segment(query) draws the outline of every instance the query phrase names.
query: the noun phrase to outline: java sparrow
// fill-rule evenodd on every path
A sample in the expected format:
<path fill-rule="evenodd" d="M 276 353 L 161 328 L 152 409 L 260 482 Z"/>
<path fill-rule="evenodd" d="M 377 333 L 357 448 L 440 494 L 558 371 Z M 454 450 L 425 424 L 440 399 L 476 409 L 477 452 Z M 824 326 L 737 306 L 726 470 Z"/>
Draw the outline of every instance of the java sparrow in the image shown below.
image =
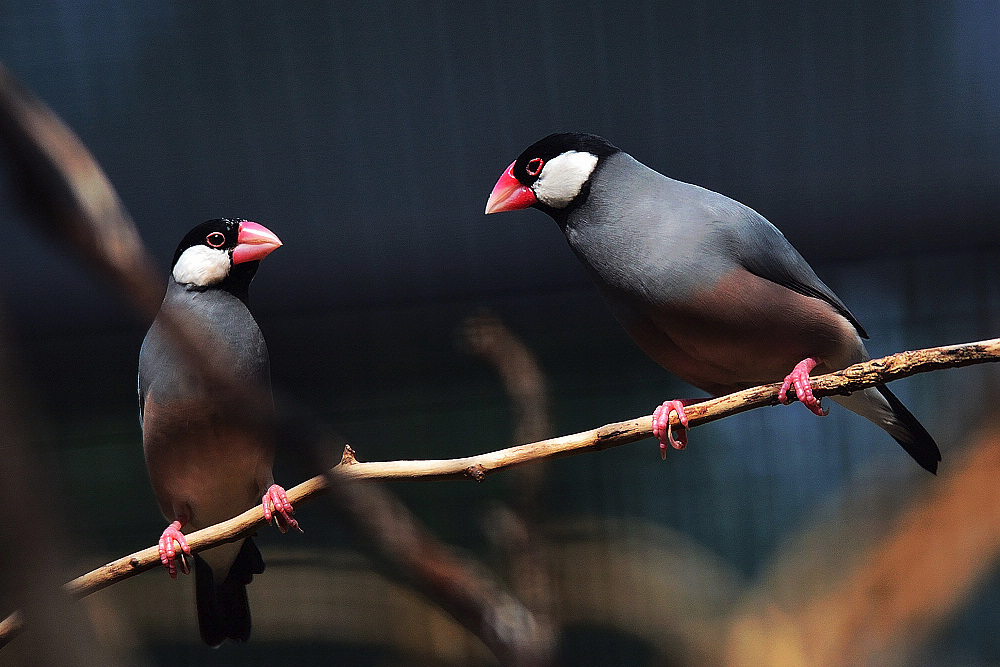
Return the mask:
<path fill-rule="evenodd" d="M 577 133 L 557 133 L 531 144 L 503 173 L 488 199 L 486 214 L 534 207 L 554 218 L 613 313 L 640 348 L 674 375 L 715 397 L 752 386 L 784 380 L 778 400 L 788 404 L 788 389 L 817 416 L 826 414 L 812 393 L 809 372 L 828 373 L 869 358 L 861 338 L 868 338 L 865 329 L 778 230 L 755 210 L 713 191 L 666 177 L 646 166 L 599 136 Z M 886 430 L 923 468 L 935 473 L 941 455 L 932 437 L 885 385 L 830 398 Z M 686 405 L 703 399 L 665 401 L 653 414 L 653 430 L 664 454 L 668 442 L 679 449 L 686 445 Z M 682 426 L 675 440 L 667 420 L 674 411 Z"/>
<path fill-rule="evenodd" d="M 170 277 L 160 312 L 145 337 L 140 351 L 138 381 L 140 414 L 146 463 L 154 492 L 163 515 L 171 522 L 159 540 L 160 560 L 175 579 L 179 560 L 182 572 L 190 571 L 185 556 L 191 553 L 181 529 L 197 530 L 231 518 L 263 501 L 265 516 L 284 532 L 298 526 L 283 488 L 272 483 L 273 441 L 258 428 L 241 425 L 241 415 L 234 414 L 232 403 L 219 398 L 185 356 L 177 352 L 162 320 L 165 313 L 194 318 L 226 347 L 236 378 L 263 391 L 272 409 L 269 358 L 263 335 L 248 308 L 248 288 L 262 259 L 282 244 L 276 235 L 264 226 L 244 220 L 214 219 L 195 227 L 180 241 L 173 258 Z M 228 638 L 246 642 L 252 625 L 245 585 L 264 570 L 264 562 L 251 537 L 241 542 L 224 544 L 195 555 L 197 613 L 201 637 L 214 647 Z"/>

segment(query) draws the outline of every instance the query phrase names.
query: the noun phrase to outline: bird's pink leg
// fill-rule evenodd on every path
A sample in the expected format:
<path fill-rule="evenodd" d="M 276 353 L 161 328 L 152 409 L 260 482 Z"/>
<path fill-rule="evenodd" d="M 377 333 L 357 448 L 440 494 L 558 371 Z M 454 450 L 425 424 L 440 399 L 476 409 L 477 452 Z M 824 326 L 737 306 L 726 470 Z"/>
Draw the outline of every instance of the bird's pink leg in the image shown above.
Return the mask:
<path fill-rule="evenodd" d="M 177 578 L 176 552 L 174 542 L 178 543 L 181 553 L 180 558 L 181 570 L 184 574 L 188 574 L 190 570 L 184 555 L 191 555 L 191 550 L 180 530 L 187 521 L 187 517 L 182 515 L 164 530 L 158 542 L 158 551 L 161 562 L 167 569 L 172 580 Z"/>
<path fill-rule="evenodd" d="M 808 358 L 799 362 L 784 380 L 778 396 L 779 402 L 786 405 L 791 402 L 787 394 L 790 388 L 794 387 L 796 397 L 805 406 L 818 416 L 824 416 L 828 414 L 828 410 L 824 410 L 821 405 L 821 400 L 814 396 L 809 377 L 809 373 L 821 362 L 815 358 Z"/>
<path fill-rule="evenodd" d="M 275 526 L 283 533 L 293 528 L 299 531 L 303 532 L 297 521 L 293 518 L 294 510 L 287 497 L 285 489 L 277 484 L 273 484 L 264 495 L 262 499 L 263 510 L 266 521 L 270 524 L 273 516 Z"/>
<path fill-rule="evenodd" d="M 665 402 L 656 408 L 652 417 L 652 431 L 660 442 L 661 458 L 666 459 L 667 444 L 678 450 L 684 449 L 687 444 L 687 433 L 688 419 L 684 411 L 685 406 L 705 400 L 706 399 L 676 399 Z M 677 438 L 674 437 L 669 419 L 670 412 L 676 412 L 679 423 Z"/>

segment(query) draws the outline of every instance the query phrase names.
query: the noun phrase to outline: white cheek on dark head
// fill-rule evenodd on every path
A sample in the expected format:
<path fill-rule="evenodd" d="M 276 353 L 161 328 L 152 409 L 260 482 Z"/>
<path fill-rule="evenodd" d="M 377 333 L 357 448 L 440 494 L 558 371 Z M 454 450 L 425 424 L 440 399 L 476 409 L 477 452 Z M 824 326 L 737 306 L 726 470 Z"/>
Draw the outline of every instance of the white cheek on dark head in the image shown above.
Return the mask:
<path fill-rule="evenodd" d="M 598 157 L 588 152 L 569 151 L 553 158 L 546 162 L 537 180 L 532 186 L 532 190 L 539 201 L 554 208 L 564 208 L 578 195 L 591 175 L 598 161 Z"/>
<path fill-rule="evenodd" d="M 227 251 L 208 247 L 203 245 L 199 245 L 186 249 L 178 259 L 173 269 L 172 274 L 175 281 L 182 284 L 188 284 L 203 287 L 220 282 L 228 276 L 231 266 L 231 260 Z"/>

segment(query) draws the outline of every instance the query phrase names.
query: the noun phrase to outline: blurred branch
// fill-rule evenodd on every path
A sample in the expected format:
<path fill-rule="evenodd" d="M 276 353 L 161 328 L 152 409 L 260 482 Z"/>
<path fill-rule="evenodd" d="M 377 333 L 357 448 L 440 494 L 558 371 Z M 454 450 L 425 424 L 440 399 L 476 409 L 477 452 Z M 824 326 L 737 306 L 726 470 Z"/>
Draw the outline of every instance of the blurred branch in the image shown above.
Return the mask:
<path fill-rule="evenodd" d="M 619 446 L 650 437 L 651 417 L 645 416 L 583 432 L 463 458 L 435 460 L 404 460 L 380 462 L 358 462 L 351 447 L 347 447 L 342 461 L 326 474 L 316 476 L 288 490 L 288 498 L 294 506 L 299 507 L 328 491 L 329 480 L 340 478 L 373 480 L 400 479 L 416 480 L 465 479 L 483 480 L 487 474 L 524 464 Z M 1000 360 L 1000 338 L 986 341 L 904 352 L 854 365 L 838 372 L 813 378 L 814 393 L 819 397 L 854 391 L 918 373 Z M 107 564 L 66 584 L 68 593 L 81 597 L 159 565 L 158 549 L 153 546 Z M 690 425 L 695 426 L 755 408 L 777 404 L 778 383 L 753 388 L 693 405 L 687 409 Z M 195 552 L 248 536 L 264 525 L 262 507 L 255 507 L 232 519 L 187 535 L 188 543 Z M 0 646 L 9 638 L 2 631 L 16 629 L 16 624 L 9 617 L 0 627 Z"/>
<path fill-rule="evenodd" d="M 470 558 L 464 558 L 435 538 L 396 497 L 379 486 L 363 485 L 350 480 L 336 479 L 339 466 L 325 473 L 338 507 L 350 506 L 355 520 L 349 523 L 354 532 L 359 533 L 386 563 L 385 573 L 395 579 L 401 579 L 426 595 L 479 638 L 503 665 L 533 667 L 550 664 L 555 641 L 549 633 L 543 632 L 534 614 L 517 599 L 502 589 L 491 572 Z M 353 460 L 348 447 L 342 465 Z"/>
<path fill-rule="evenodd" d="M 8 149 L 7 158 L 15 165 L 10 174 L 21 193 L 23 208 L 44 229 L 55 237 L 68 242 L 94 268 L 126 292 L 143 313 L 152 318 L 158 310 L 165 284 L 156 273 L 129 215 L 99 165 L 77 136 L 43 103 L 26 89 L 0 63 L 0 138 Z"/>
<path fill-rule="evenodd" d="M 515 444 L 536 441 L 551 437 L 553 433 L 545 375 L 531 350 L 491 312 L 484 310 L 464 320 L 460 332 L 462 345 L 470 353 L 480 357 L 492 365 L 500 377 L 513 406 L 515 425 L 513 440 Z M 538 497 L 543 487 L 545 472 L 544 466 L 519 467 L 517 482 L 519 487 L 515 503 L 520 512 L 530 515 L 535 512 Z"/>
<path fill-rule="evenodd" d="M 548 654 L 553 656 L 557 638 L 557 630 L 554 615 L 555 602 L 551 564 L 545 553 L 548 543 L 547 534 L 538 523 L 543 505 L 540 501 L 545 482 L 546 466 L 541 464 L 516 468 L 512 496 L 509 504 L 496 502 L 483 519 L 484 530 L 494 546 L 504 554 L 506 575 L 513 591 L 533 614 L 538 627 L 537 636 L 550 647 Z M 488 362 L 497 370 L 512 404 L 515 419 L 514 444 L 551 437 L 553 430 L 545 375 L 533 352 L 494 313 L 484 310 L 463 321 L 460 333 L 466 350 Z"/>
<path fill-rule="evenodd" d="M 996 492 L 996 481 L 1000 472 L 1000 431 L 995 424 L 972 437 L 972 446 L 953 473 L 915 500 L 879 544 L 870 550 L 833 594 L 811 600 L 799 622 L 804 629 L 822 629 L 820 646 L 811 646 L 820 663 L 834 657 L 850 664 L 885 664 L 887 656 L 898 655 L 901 645 L 913 647 L 941 628 L 944 621 L 990 573 L 1000 550 L 1000 496 Z"/>
<path fill-rule="evenodd" d="M 516 424 L 514 441 L 519 443 L 539 440 L 550 435 L 552 430 L 545 376 L 531 351 L 497 316 L 486 310 L 466 319 L 461 328 L 462 339 L 469 352 L 482 358 L 494 367 L 514 405 Z"/>
<path fill-rule="evenodd" d="M 838 525 L 816 524 L 786 549 L 787 559 L 767 577 L 773 583 L 762 587 L 744 601 L 743 609 L 732 618 L 727 664 L 854 665 L 910 664 L 930 639 L 993 572 L 1000 553 L 1000 496 L 996 492 L 996 481 L 1000 473 L 1000 425 L 993 419 L 971 435 L 969 446 L 944 478 L 912 495 L 906 507 L 886 526 L 877 526 L 875 539 L 862 548 L 852 547 L 873 521 L 871 508 L 881 506 L 867 497 L 854 514 L 839 515 Z"/>
<path fill-rule="evenodd" d="M 0 515 L 0 531 L 9 538 L 0 541 L 0 602 L 9 607 L 22 607 L 23 613 L 18 612 L 0 624 L 0 633 L 21 624 L 26 616 L 33 631 L 26 637 L 25 650 L 38 664 L 61 665 L 109 664 L 111 648 L 98 644 L 93 626 L 82 611 L 60 589 L 70 542 L 67 538 L 57 502 L 59 496 L 46 470 L 44 455 L 40 454 L 39 431 L 43 428 L 24 389 L 23 369 L 0 321 L 0 440 L 3 444 L 3 453 L 0 457 L 0 502 L 10 510 Z M 15 508 L 30 509 L 29 518 Z"/>

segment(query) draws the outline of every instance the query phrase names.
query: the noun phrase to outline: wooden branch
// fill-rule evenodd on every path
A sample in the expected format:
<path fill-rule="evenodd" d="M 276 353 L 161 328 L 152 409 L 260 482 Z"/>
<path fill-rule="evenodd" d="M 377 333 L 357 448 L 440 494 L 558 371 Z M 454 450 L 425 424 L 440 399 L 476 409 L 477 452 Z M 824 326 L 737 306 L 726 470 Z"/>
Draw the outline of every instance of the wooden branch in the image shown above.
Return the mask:
<path fill-rule="evenodd" d="M 325 473 L 332 501 L 325 504 L 331 517 L 342 520 L 343 528 L 367 544 L 366 552 L 376 567 L 387 579 L 406 584 L 424 595 L 476 636 L 493 654 L 500 664 L 515 667 L 542 667 L 551 663 L 556 644 L 550 634 L 541 632 L 531 610 L 505 590 L 499 578 L 483 565 L 438 540 L 385 485 L 363 483 L 337 474 L 338 466 Z M 353 460 L 349 448 L 345 448 L 344 466 Z"/>
<path fill-rule="evenodd" d="M 583 432 L 469 457 L 438 460 L 405 460 L 381 462 L 357 462 L 349 446 L 341 463 L 330 472 L 356 479 L 405 479 L 414 480 L 471 479 L 482 481 L 487 474 L 524 464 L 620 446 L 651 436 L 651 416 L 645 416 Z M 814 394 L 819 397 L 842 394 L 928 371 L 1000 361 L 1000 338 L 985 341 L 903 352 L 851 366 L 841 371 L 813 378 Z M 111 562 L 66 584 L 65 588 L 71 595 L 82 597 L 129 577 L 159 566 L 157 547 L 153 546 Z M 779 383 L 749 389 L 689 406 L 687 412 L 692 427 L 755 408 L 776 405 Z M 258 506 L 232 519 L 187 535 L 188 543 L 195 552 L 251 535 L 264 525 L 262 508 Z M 327 491 L 326 475 L 319 475 L 288 490 L 289 502 L 298 507 Z M 21 627 L 13 614 L 0 624 L 0 646 L 6 644 Z"/>
<path fill-rule="evenodd" d="M 598 451 L 631 443 L 651 436 L 651 416 L 644 416 L 591 430 L 469 457 L 440 460 L 407 460 L 383 462 L 356 463 L 339 471 L 358 479 L 451 479 L 470 478 L 480 481 L 489 473 L 533 462 L 558 458 L 588 451 Z M 840 371 L 812 378 L 813 393 L 818 397 L 847 394 L 858 390 L 929 371 L 1000 361 L 1000 338 L 985 341 L 903 352 L 851 366 Z M 686 412 L 691 428 L 755 408 L 778 405 L 777 398 L 780 382 L 756 387 L 688 406 Z M 671 415 L 671 422 L 676 424 L 676 415 Z"/>
<path fill-rule="evenodd" d="M 551 545 L 547 535 L 539 522 L 547 465 L 541 464 L 517 467 L 511 495 L 506 502 L 494 502 L 484 517 L 486 532 L 493 547 L 503 555 L 505 578 L 515 595 L 533 615 L 537 643 L 548 648 L 547 652 L 536 651 L 548 661 L 537 661 L 538 666 L 552 664 L 558 637 L 554 573 L 546 554 Z M 463 321 L 460 331 L 464 349 L 490 363 L 499 375 L 510 401 L 516 426 L 512 440 L 514 444 L 545 439 L 555 435 L 546 378 L 538 359 L 530 348 L 493 313 L 484 309 Z"/>

